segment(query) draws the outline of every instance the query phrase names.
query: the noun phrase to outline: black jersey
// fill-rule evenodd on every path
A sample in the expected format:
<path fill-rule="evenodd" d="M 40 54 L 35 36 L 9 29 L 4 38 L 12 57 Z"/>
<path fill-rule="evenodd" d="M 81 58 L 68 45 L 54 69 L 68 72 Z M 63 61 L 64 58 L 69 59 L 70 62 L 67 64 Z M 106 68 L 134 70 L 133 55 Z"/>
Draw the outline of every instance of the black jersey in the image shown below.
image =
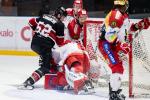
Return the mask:
<path fill-rule="evenodd" d="M 37 34 L 41 36 L 46 38 L 50 38 L 53 42 L 59 44 L 57 45 L 61 45 L 62 42 L 63 44 L 64 38 L 64 25 L 61 21 L 57 20 L 54 16 L 49 16 L 45 15 L 45 16 L 37 18 L 33 18 L 29 20 L 29 24 L 34 31 L 36 35 Z"/>

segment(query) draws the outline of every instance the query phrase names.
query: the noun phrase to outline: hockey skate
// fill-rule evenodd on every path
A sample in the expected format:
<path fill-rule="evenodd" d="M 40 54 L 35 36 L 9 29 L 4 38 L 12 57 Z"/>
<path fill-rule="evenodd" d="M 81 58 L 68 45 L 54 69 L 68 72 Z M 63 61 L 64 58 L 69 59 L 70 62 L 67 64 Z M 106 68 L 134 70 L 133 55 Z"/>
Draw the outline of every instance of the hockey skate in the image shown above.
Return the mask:
<path fill-rule="evenodd" d="M 125 100 L 125 96 L 122 94 L 119 93 L 123 90 L 121 89 L 117 90 L 119 91 L 110 91 L 109 96 L 110 94 L 109 99 L 110 100 Z"/>
<path fill-rule="evenodd" d="M 34 88 L 33 84 L 32 86 L 29 80 L 26 80 L 23 84 L 19 85 L 18 88 L 20 90 L 33 90 Z"/>
<path fill-rule="evenodd" d="M 66 90 L 64 91 L 69 90 L 73 90 L 73 87 L 69 86 L 71 85 L 68 85 L 64 86 L 63 90 Z"/>
<path fill-rule="evenodd" d="M 93 86 L 91 81 L 87 80 L 86 80 L 84 84 L 83 89 L 78 92 L 78 94 L 85 94 L 83 95 L 91 94 L 95 93 L 94 86 Z"/>

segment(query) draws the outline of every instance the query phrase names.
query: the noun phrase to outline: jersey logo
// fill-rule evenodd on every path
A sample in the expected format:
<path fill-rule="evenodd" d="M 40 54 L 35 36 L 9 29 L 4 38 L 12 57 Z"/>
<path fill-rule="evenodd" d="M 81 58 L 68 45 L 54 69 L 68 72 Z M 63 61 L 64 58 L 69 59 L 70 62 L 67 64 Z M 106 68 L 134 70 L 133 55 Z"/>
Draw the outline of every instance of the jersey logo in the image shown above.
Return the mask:
<path fill-rule="evenodd" d="M 111 25 L 112 29 L 113 28 L 117 26 L 117 22 L 116 21 L 112 21 L 110 25 Z"/>
<path fill-rule="evenodd" d="M 120 19 L 121 13 L 118 11 L 117 10 L 115 17 L 115 19 Z"/>
<path fill-rule="evenodd" d="M 114 56 L 113 52 L 111 51 L 109 46 L 107 42 L 105 42 L 103 46 L 104 50 L 108 56 L 109 59 L 111 64 L 116 64 L 117 63 Z"/>
<path fill-rule="evenodd" d="M 73 38 L 74 39 L 78 39 L 80 37 L 78 35 L 74 35 Z"/>

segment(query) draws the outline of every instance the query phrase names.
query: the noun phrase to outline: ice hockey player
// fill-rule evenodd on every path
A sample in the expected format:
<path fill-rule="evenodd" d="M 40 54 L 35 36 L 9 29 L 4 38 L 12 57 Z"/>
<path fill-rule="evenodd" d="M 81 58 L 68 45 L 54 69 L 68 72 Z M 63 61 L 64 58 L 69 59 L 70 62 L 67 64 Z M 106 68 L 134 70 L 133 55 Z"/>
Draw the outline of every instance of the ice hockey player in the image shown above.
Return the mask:
<path fill-rule="evenodd" d="M 68 8 L 66 9 L 68 14 L 68 16 L 72 16 L 72 17 L 76 18 L 78 10 L 81 9 L 83 9 L 83 4 L 82 0 L 74 0 L 73 7 L 74 8 Z"/>
<path fill-rule="evenodd" d="M 73 88 L 75 93 L 77 94 L 84 93 L 82 94 L 87 94 L 93 92 L 94 92 L 92 84 L 89 80 L 87 76 L 87 73 L 90 68 L 89 56 L 88 56 L 87 52 L 86 52 L 84 47 L 79 43 L 73 42 L 69 42 L 63 46 L 56 48 L 52 50 L 54 61 L 62 67 L 59 67 L 59 72 L 57 74 L 57 81 L 55 81 L 58 86 L 61 86 L 65 88 L 63 89 L 67 89 L 68 86 Z"/>
<path fill-rule="evenodd" d="M 70 40 L 76 42 L 81 42 L 79 43 L 83 44 L 83 36 L 84 38 L 83 30 L 83 25 L 87 18 L 88 17 L 87 14 L 86 10 L 83 9 L 79 9 L 77 14 L 77 18 L 73 18 L 69 23 L 67 27 L 68 32 L 67 30 L 66 32 L 68 33 L 65 35 L 65 39 Z"/>
<path fill-rule="evenodd" d="M 31 76 L 20 86 L 19 85 L 18 89 L 33 89 L 34 87 L 33 85 L 43 76 L 49 72 L 51 66 L 50 61 L 52 57 L 51 50 L 55 45 L 61 46 L 64 41 L 64 24 L 62 22 L 67 15 L 66 9 L 63 7 L 58 7 L 54 12 L 54 14 L 50 15 L 49 14 L 49 13 L 39 17 L 40 18 L 33 18 L 29 20 L 29 24 L 30 26 L 33 30 L 35 34 L 34 35 L 32 39 L 31 45 L 31 49 L 35 52 L 40 56 L 39 63 L 40 68 L 39 68 L 33 72 Z"/>
<path fill-rule="evenodd" d="M 68 8 L 66 9 L 68 16 L 65 18 L 64 23 L 67 29 L 68 24 L 73 18 L 77 18 L 77 14 L 78 10 L 83 8 L 83 4 L 82 0 L 74 0 L 73 7 L 74 8 Z"/>
<path fill-rule="evenodd" d="M 122 61 L 119 59 L 119 55 L 118 53 L 121 49 L 126 55 L 130 50 L 129 45 L 126 40 L 128 36 L 128 33 L 131 32 L 139 30 L 146 29 L 149 27 L 149 20 L 146 18 L 143 19 L 137 23 L 133 24 L 130 24 L 127 12 L 127 10 L 129 6 L 128 0 L 114 0 L 114 7 L 108 14 L 105 19 L 104 24 L 101 30 L 102 33 L 98 42 L 98 46 L 99 50 L 104 57 L 108 62 L 108 64 L 110 68 L 112 71 L 112 73 L 110 77 L 109 86 L 109 100 L 125 100 L 125 96 L 122 94 L 121 93 L 122 90 L 120 89 L 121 85 L 121 78 L 123 74 L 124 70 Z"/>

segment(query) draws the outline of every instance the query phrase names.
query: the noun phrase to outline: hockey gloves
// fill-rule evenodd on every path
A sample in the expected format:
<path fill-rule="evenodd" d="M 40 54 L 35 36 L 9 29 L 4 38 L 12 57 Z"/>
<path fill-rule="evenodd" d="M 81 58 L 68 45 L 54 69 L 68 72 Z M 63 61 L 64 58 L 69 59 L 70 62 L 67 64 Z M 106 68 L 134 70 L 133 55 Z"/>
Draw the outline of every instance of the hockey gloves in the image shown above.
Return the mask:
<path fill-rule="evenodd" d="M 148 18 L 145 18 L 143 19 L 137 23 L 135 25 L 136 28 L 140 30 L 144 29 L 148 29 L 150 25 L 150 22 Z"/>

